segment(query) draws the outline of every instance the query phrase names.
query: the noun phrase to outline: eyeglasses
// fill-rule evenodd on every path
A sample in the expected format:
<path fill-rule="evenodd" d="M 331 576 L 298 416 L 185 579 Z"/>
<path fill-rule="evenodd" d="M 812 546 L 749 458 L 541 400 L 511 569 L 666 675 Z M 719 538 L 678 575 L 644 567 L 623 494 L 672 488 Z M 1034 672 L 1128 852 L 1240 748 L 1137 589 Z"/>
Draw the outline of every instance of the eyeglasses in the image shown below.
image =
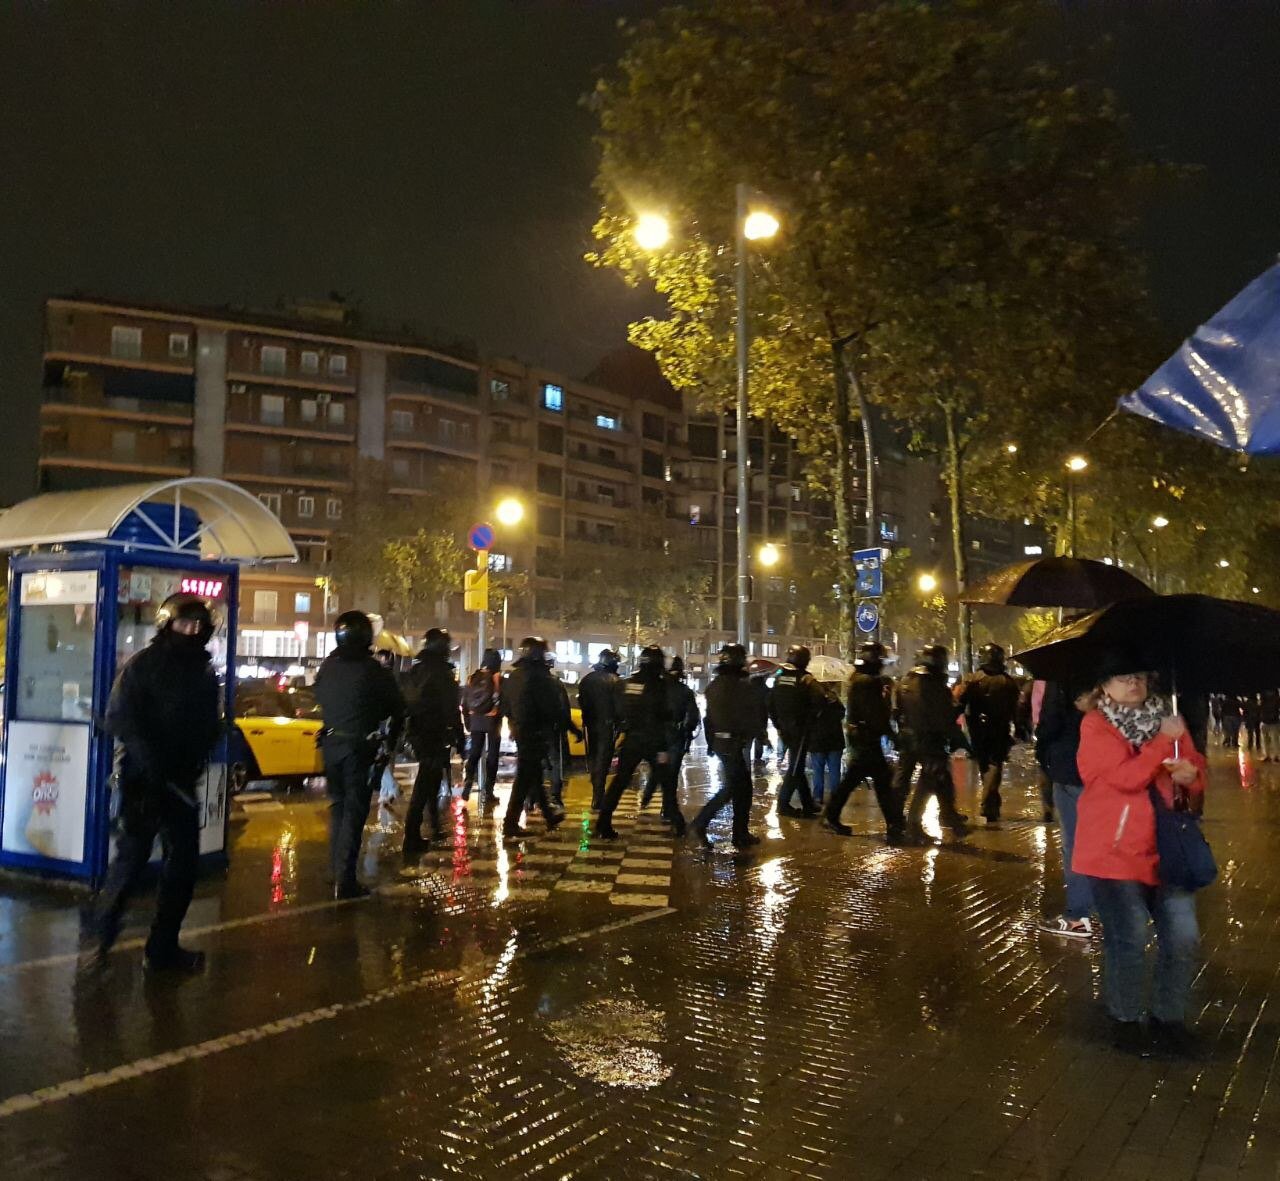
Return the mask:
<path fill-rule="evenodd" d="M 1148 680 L 1148 673 L 1130 673 L 1128 674 L 1120 674 L 1111 679 L 1131 684 L 1144 683 Z"/>

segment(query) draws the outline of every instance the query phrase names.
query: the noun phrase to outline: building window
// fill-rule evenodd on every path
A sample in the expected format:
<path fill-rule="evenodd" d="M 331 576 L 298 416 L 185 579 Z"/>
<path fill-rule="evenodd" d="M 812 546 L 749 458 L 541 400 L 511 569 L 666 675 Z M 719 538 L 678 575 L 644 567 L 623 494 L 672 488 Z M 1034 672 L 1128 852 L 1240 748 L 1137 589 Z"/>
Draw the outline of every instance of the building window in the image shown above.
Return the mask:
<path fill-rule="evenodd" d="M 646 438 L 661 442 L 664 436 L 663 425 L 663 419 L 659 416 L 645 411 L 642 418 L 642 432 Z"/>
<path fill-rule="evenodd" d="M 400 456 L 392 458 L 392 472 L 393 476 L 398 483 L 403 484 L 408 483 L 410 474 L 410 466 L 408 458 Z"/>
<path fill-rule="evenodd" d="M 260 371 L 264 374 L 276 376 L 282 376 L 286 373 L 287 351 L 283 346 L 263 346 L 260 355 Z"/>
<path fill-rule="evenodd" d="M 168 339 L 168 347 L 170 358 L 185 359 L 190 356 L 190 338 L 188 333 L 170 333 Z"/>
<path fill-rule="evenodd" d="M 278 610 L 278 591 L 255 591 L 253 598 L 253 616 L 255 622 L 273 624 L 277 622 Z"/>
<path fill-rule="evenodd" d="M 342 503 L 339 498 L 329 497 L 326 502 L 326 517 L 331 520 L 340 520 L 342 516 Z"/>
<path fill-rule="evenodd" d="M 548 536 L 560 536 L 562 525 L 561 511 L 559 507 L 541 505 L 537 510 L 537 527 L 539 535 Z"/>
<path fill-rule="evenodd" d="M 319 353 L 314 350 L 303 350 L 300 355 L 300 369 L 301 373 L 309 375 L 315 375 L 319 373 Z"/>
<path fill-rule="evenodd" d="M 557 496 L 561 495 L 563 491 L 562 471 L 553 465 L 539 464 L 537 468 L 537 489 L 540 493 Z"/>
<path fill-rule="evenodd" d="M 620 420 L 616 415 L 597 414 L 595 418 L 596 426 L 602 429 L 616 431 L 621 429 Z"/>
<path fill-rule="evenodd" d="M 698 525 L 701 520 L 701 506 L 696 504 L 691 504 L 689 512 L 689 520 L 691 525 Z"/>
<path fill-rule="evenodd" d="M 137 359 L 142 356 L 142 332 L 141 328 L 122 326 L 113 326 L 111 332 L 111 355 L 118 358 Z"/>
<path fill-rule="evenodd" d="M 270 475 L 279 475 L 281 470 L 281 463 L 282 459 L 280 446 L 276 444 L 268 444 L 263 446 L 261 454 L 263 473 Z"/>
<path fill-rule="evenodd" d="M 309 615 L 311 611 L 311 596 L 310 592 L 296 592 L 294 597 L 295 601 L 294 606 L 294 612 L 298 615 Z"/>
<path fill-rule="evenodd" d="M 281 511 L 281 495 L 277 493 L 261 493 L 257 495 L 261 503 L 267 507 L 271 512 L 278 516 Z"/>
<path fill-rule="evenodd" d="M 317 420 L 317 402 L 313 399 L 301 399 L 299 405 L 301 422 L 308 424 L 314 424 Z"/>
<path fill-rule="evenodd" d="M 506 401 L 510 399 L 511 391 L 510 382 L 506 380 L 493 377 L 490 381 L 490 394 L 493 401 Z"/>
<path fill-rule="evenodd" d="M 642 473 L 646 476 L 653 478 L 662 478 L 664 474 L 664 463 L 661 454 L 645 449 L 642 453 Z"/>
<path fill-rule="evenodd" d="M 463 420 L 458 425 L 458 441 L 461 446 L 466 447 L 470 447 L 473 441 L 473 424 L 468 420 Z"/>
<path fill-rule="evenodd" d="M 134 430 L 112 430 L 111 439 L 112 459 L 119 461 L 129 461 L 135 459 L 136 449 L 136 435 Z"/>
<path fill-rule="evenodd" d="M 545 409 L 556 412 L 562 412 L 564 407 L 564 392 L 561 386 L 549 383 L 543 385 L 543 395 L 542 404 Z"/>
<path fill-rule="evenodd" d="M 348 357 L 344 354 L 336 353 L 329 356 L 328 365 L 330 375 L 341 377 L 346 376 L 348 369 Z"/>
<path fill-rule="evenodd" d="M 331 425 L 345 425 L 345 403 L 341 401 L 334 401 L 329 403 L 328 410 L 328 418 Z"/>
<path fill-rule="evenodd" d="M 559 455 L 563 453 L 563 430 L 558 426 L 541 422 L 538 426 L 538 450 Z"/>
<path fill-rule="evenodd" d="M 297 502 L 297 513 L 298 517 L 308 519 L 314 517 L 315 507 L 315 500 L 313 496 L 299 496 Z"/>
<path fill-rule="evenodd" d="M 415 425 L 415 416 L 413 410 L 393 409 L 391 413 L 391 425 L 392 433 L 401 435 L 413 433 Z"/>
<path fill-rule="evenodd" d="M 260 420 L 264 425 L 284 425 L 285 398 L 281 395 L 262 394 L 260 398 Z"/>
<path fill-rule="evenodd" d="M 438 421 L 438 436 L 441 442 L 450 445 L 457 444 L 458 424 L 453 420 L 441 417 Z"/>
<path fill-rule="evenodd" d="M 491 572 L 498 573 L 510 572 L 513 568 L 513 558 L 509 555 L 490 551 L 488 555 L 488 568 Z"/>

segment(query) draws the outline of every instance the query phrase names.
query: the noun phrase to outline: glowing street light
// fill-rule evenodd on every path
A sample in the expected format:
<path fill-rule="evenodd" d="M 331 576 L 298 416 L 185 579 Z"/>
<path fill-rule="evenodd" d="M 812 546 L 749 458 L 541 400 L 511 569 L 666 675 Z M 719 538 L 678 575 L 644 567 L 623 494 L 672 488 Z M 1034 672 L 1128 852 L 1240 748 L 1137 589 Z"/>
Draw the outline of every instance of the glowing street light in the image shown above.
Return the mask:
<path fill-rule="evenodd" d="M 1218 564 L 1219 568 L 1225 569 L 1230 566 L 1230 561 L 1224 558 L 1219 560 L 1217 564 Z"/>
<path fill-rule="evenodd" d="M 1067 472 L 1067 489 L 1069 532 L 1069 541 L 1068 556 L 1075 558 L 1076 549 L 1077 515 L 1075 477 L 1089 467 L 1088 461 L 1084 456 L 1076 455 L 1068 458 L 1065 465 Z"/>
<path fill-rule="evenodd" d="M 661 249 L 667 245 L 671 237 L 670 225 L 666 217 L 655 213 L 649 213 L 639 216 L 634 229 L 634 236 L 638 245 L 647 252 Z"/>
<path fill-rule="evenodd" d="M 767 569 L 771 568 L 777 565 L 781 556 L 780 551 L 777 546 L 771 543 L 767 543 L 759 550 L 757 555 L 760 565 Z"/>
<path fill-rule="evenodd" d="M 746 239 L 753 241 L 772 239 L 780 229 L 779 219 L 772 213 L 763 209 L 756 209 L 749 212 L 743 222 L 743 234 Z"/>
<path fill-rule="evenodd" d="M 505 527 L 515 527 L 524 519 L 525 509 L 523 503 L 515 497 L 506 497 L 495 506 L 495 516 L 499 523 Z"/>
<path fill-rule="evenodd" d="M 1168 519 L 1161 515 L 1157 515 L 1152 521 L 1153 528 L 1158 530 L 1167 527 L 1170 523 Z"/>
<path fill-rule="evenodd" d="M 1006 452 L 1011 455 L 1017 454 L 1019 449 L 1018 444 L 1010 442 L 1006 446 Z"/>
<path fill-rule="evenodd" d="M 919 575 L 916 584 L 919 591 L 925 595 L 932 595 L 938 588 L 938 580 L 933 574 L 925 572 Z"/>
<path fill-rule="evenodd" d="M 1073 473 L 1078 473 L 1083 471 L 1088 468 L 1089 464 L 1088 460 L 1082 456 L 1077 455 L 1069 458 L 1066 463 L 1067 469 Z"/>

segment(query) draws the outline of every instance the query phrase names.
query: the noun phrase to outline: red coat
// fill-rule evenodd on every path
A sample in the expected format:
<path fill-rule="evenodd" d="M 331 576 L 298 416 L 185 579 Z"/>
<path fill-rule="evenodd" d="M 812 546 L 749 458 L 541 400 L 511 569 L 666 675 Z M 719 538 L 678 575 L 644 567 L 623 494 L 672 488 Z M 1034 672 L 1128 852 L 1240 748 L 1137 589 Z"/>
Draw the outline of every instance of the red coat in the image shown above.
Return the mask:
<path fill-rule="evenodd" d="M 1077 763 L 1085 787 L 1079 801 L 1072 867 L 1078 873 L 1109 879 L 1135 881 L 1155 886 L 1159 884 L 1154 811 L 1147 793 L 1153 783 L 1172 807 L 1174 785 L 1162 761 L 1175 758 L 1173 739 L 1159 734 L 1138 750 L 1096 709 L 1083 718 Z M 1178 756 L 1197 765 L 1201 774 L 1190 790 L 1193 797 L 1203 795 L 1205 762 L 1187 734 L 1178 740 Z"/>

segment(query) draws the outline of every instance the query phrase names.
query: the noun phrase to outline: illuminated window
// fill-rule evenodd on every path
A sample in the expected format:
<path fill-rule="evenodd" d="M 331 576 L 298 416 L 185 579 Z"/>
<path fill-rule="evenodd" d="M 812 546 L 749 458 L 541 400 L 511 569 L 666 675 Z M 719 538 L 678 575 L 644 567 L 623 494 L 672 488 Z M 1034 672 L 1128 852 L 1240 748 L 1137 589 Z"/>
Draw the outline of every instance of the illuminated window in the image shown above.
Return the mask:
<path fill-rule="evenodd" d="M 302 422 L 308 424 L 315 423 L 317 419 L 317 402 L 313 399 L 302 399 L 299 404 L 300 416 Z"/>
<path fill-rule="evenodd" d="M 285 401 L 283 396 L 279 395 L 263 394 L 260 399 L 260 420 L 263 424 L 272 425 L 284 425 Z"/>
<path fill-rule="evenodd" d="M 620 419 L 616 416 L 601 414 L 597 414 L 595 420 L 597 427 L 608 430 L 615 431 L 620 430 Z"/>
<path fill-rule="evenodd" d="M 283 346 L 263 346 L 260 355 L 260 371 L 265 374 L 277 376 L 282 376 L 286 373 L 287 351 Z"/>
<path fill-rule="evenodd" d="M 310 592 L 297 592 L 294 597 L 295 601 L 294 608 L 295 614 L 304 615 L 309 614 L 311 610 L 311 596 Z"/>
<path fill-rule="evenodd" d="M 330 376 L 345 376 L 348 371 L 348 359 L 345 354 L 335 353 L 329 357 L 328 365 Z"/>
<path fill-rule="evenodd" d="M 169 356 L 173 358 L 182 359 L 189 357 L 190 351 L 190 338 L 188 333 L 170 333 L 168 339 Z"/>
<path fill-rule="evenodd" d="M 118 358 L 133 359 L 140 358 L 142 354 L 142 329 L 124 326 L 113 326 L 111 332 L 111 355 Z"/>
<path fill-rule="evenodd" d="M 297 502 L 297 514 L 299 518 L 313 518 L 315 510 L 315 500 L 313 496 L 299 496 Z"/>
<path fill-rule="evenodd" d="M 276 623 L 278 613 L 278 591 L 255 591 L 253 597 L 253 617 L 255 622 L 262 623 Z"/>
<path fill-rule="evenodd" d="M 511 391 L 510 383 L 504 379 L 494 378 L 490 382 L 490 390 L 491 398 L 495 401 L 505 401 L 510 399 Z"/>
<path fill-rule="evenodd" d="M 558 412 L 563 412 L 564 396 L 563 387 L 548 383 L 543 385 L 543 407 L 548 410 Z"/>
<path fill-rule="evenodd" d="M 303 350 L 300 355 L 300 370 L 303 374 L 314 375 L 319 373 L 319 352 L 312 350 Z"/>

